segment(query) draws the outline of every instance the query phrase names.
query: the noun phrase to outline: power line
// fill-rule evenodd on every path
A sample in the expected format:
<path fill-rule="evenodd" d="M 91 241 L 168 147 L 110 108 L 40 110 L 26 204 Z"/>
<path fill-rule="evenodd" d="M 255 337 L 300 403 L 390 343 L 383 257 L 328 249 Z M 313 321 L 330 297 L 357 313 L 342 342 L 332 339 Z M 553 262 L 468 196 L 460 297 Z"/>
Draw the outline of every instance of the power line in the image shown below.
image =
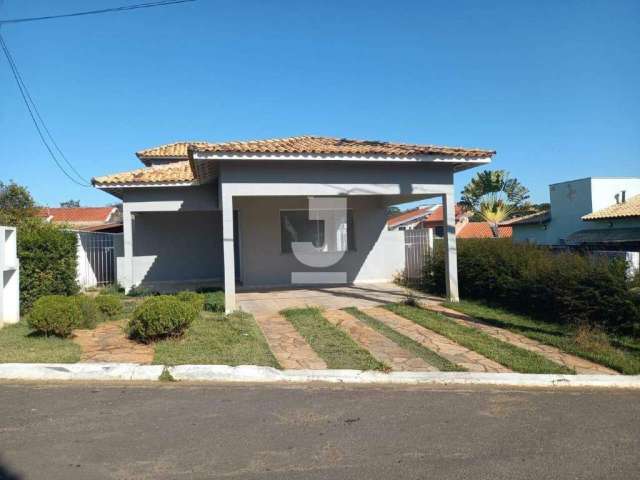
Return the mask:
<path fill-rule="evenodd" d="M 42 129 L 33 112 L 36 110 L 35 103 L 33 103 L 33 108 L 29 101 L 31 97 L 26 86 L 24 83 L 20 74 L 2 35 L 0 33 L 0 45 L 9 64 L 11 70 L 20 92 L 22 98 L 26 106 L 33 123 L 42 142 L 56 165 L 68 179 L 77 184 L 84 187 L 90 187 L 89 183 L 82 183 L 71 176 L 60 163 L 56 157 L 51 147 L 48 143 L 43 133 L 43 128 L 50 136 L 50 134 L 39 114 L 36 115 L 42 123 Z M 72 168 L 80 178 L 82 178 L 73 167 Z"/>
<path fill-rule="evenodd" d="M 177 4 L 192 2 L 197 0 L 162 0 L 160 1 L 150 2 L 138 4 L 95 10 L 48 16 L 19 18 L 13 19 L 0 20 L 0 25 L 5 24 L 11 24 L 45 20 L 98 14 L 118 12 L 138 9 L 172 5 Z"/>

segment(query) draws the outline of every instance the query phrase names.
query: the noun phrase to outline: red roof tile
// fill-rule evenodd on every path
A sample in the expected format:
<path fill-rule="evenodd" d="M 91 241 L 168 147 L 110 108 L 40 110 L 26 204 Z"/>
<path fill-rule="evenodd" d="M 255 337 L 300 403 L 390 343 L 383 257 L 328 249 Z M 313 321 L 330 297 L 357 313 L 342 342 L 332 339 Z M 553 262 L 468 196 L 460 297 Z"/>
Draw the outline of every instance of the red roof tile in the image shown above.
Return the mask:
<path fill-rule="evenodd" d="M 36 213 L 40 217 L 47 218 L 52 217 L 51 222 L 67 222 L 71 223 L 76 222 L 84 223 L 85 222 L 107 222 L 115 207 L 90 207 L 68 208 L 50 208 L 46 207 L 41 209 Z"/>
<path fill-rule="evenodd" d="M 457 234 L 457 238 L 493 238 L 493 233 L 488 222 L 470 222 L 465 225 L 462 228 Z M 508 238 L 512 237 L 512 227 L 508 226 L 499 226 L 498 230 L 500 238 Z"/>

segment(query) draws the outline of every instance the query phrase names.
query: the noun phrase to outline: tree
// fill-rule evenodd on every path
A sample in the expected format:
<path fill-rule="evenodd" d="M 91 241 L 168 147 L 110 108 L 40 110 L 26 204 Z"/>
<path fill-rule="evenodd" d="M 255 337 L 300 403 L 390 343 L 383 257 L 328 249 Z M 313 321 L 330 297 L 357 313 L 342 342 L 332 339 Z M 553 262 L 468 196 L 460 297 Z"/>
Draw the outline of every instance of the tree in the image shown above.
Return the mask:
<path fill-rule="evenodd" d="M 71 199 L 60 203 L 60 207 L 65 208 L 79 208 L 80 206 L 80 201 Z"/>
<path fill-rule="evenodd" d="M 27 219 L 35 216 L 36 210 L 34 199 L 26 188 L 11 181 L 7 184 L 0 181 L 0 225 L 15 226 L 19 225 Z"/>
<path fill-rule="evenodd" d="M 465 187 L 462 193 L 461 205 L 474 211 L 476 215 L 490 224 L 494 237 L 499 237 L 499 224 L 507 219 L 522 208 L 529 197 L 529 190 L 525 187 L 515 178 L 511 178 L 508 172 L 504 170 L 498 170 L 492 171 L 487 170 L 478 173 Z"/>

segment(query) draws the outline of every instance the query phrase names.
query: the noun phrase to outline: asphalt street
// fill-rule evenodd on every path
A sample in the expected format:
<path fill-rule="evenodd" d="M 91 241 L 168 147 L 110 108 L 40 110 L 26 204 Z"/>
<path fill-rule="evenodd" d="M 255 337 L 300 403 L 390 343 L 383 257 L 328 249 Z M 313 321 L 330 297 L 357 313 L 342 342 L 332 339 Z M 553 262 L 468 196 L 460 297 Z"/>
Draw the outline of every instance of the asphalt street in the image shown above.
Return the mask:
<path fill-rule="evenodd" d="M 272 386 L 260 385 L 108 385 L 77 384 L 0 384 L 0 479 L 179 479 L 196 478 L 289 479 L 605 479 L 631 479 L 640 476 L 640 392 L 613 390 L 525 390 L 488 388 Z"/>

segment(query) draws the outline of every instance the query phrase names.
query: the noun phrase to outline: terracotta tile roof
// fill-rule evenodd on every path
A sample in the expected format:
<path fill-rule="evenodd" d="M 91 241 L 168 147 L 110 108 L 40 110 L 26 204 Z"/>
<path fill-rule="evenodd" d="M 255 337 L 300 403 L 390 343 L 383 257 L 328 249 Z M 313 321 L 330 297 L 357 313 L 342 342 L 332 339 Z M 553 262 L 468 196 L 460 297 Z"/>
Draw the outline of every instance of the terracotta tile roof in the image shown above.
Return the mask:
<path fill-rule="evenodd" d="M 433 212 L 422 224 L 424 228 L 428 228 L 443 225 L 444 216 L 444 210 L 442 205 L 438 205 L 436 209 Z M 457 222 L 464 214 L 465 210 L 460 205 L 456 205 L 455 210 L 455 217 Z"/>
<path fill-rule="evenodd" d="M 624 203 L 615 204 L 606 208 L 596 211 L 582 217 L 582 220 L 589 221 L 596 220 L 640 217 L 640 195 L 636 195 L 626 200 Z"/>
<path fill-rule="evenodd" d="M 467 222 L 457 234 L 457 238 L 465 239 L 468 238 L 493 238 L 493 234 L 489 223 L 485 222 Z M 508 238 L 512 237 L 512 227 L 508 226 L 499 226 L 498 230 L 500 238 Z"/>
<path fill-rule="evenodd" d="M 146 149 L 141 150 L 135 153 L 140 159 L 153 158 L 165 158 L 188 159 L 188 147 L 191 146 L 196 147 L 210 145 L 210 143 L 201 141 L 184 141 L 180 142 L 176 142 Z"/>
<path fill-rule="evenodd" d="M 345 155 L 374 154 L 397 156 L 408 156 L 424 154 L 437 154 L 467 156 L 492 156 L 496 151 L 484 149 L 397 143 L 324 137 L 316 136 L 299 136 L 286 138 L 237 142 L 215 143 L 194 143 L 189 148 L 194 151 L 205 152 L 252 153 L 314 154 L 341 154 Z M 177 150 L 182 148 L 173 144 L 172 150 Z M 166 149 L 167 145 L 159 148 Z"/>
<path fill-rule="evenodd" d="M 538 224 L 545 223 L 551 220 L 551 215 L 549 209 L 544 211 L 538 212 L 531 214 L 510 219 L 503 222 L 501 224 L 506 226 L 534 224 Z"/>
<path fill-rule="evenodd" d="M 401 213 L 389 218 L 387 221 L 387 225 L 391 228 L 404 223 L 411 221 L 416 221 L 425 216 L 429 215 L 433 210 L 433 206 L 422 206 Z"/>
<path fill-rule="evenodd" d="M 45 218 L 51 217 L 51 222 L 71 223 L 75 222 L 80 223 L 104 223 L 108 221 L 110 216 L 116 207 L 89 207 L 67 208 L 50 208 L 46 207 L 38 209 L 37 216 Z"/>
<path fill-rule="evenodd" d="M 154 184 L 177 183 L 183 183 L 195 181 L 189 162 L 185 160 L 164 165 L 160 165 L 142 168 L 127 172 L 118 173 L 105 176 L 95 177 L 91 180 L 94 186 L 105 186 L 121 184 Z"/>

